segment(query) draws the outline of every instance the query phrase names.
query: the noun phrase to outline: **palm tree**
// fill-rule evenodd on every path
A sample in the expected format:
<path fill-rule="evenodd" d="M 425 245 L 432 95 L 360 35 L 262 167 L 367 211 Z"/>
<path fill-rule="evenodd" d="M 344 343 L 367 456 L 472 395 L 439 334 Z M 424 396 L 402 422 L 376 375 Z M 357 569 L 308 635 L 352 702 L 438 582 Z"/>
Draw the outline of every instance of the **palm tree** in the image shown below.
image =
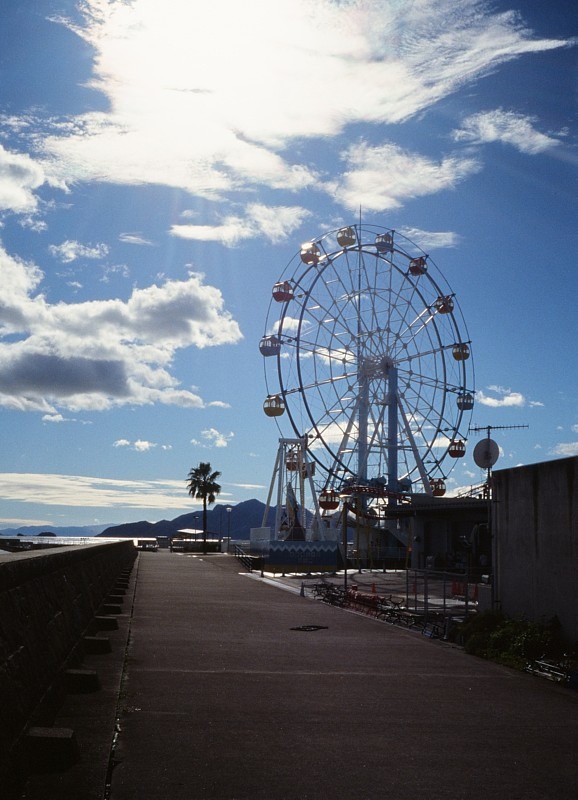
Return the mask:
<path fill-rule="evenodd" d="M 203 553 L 206 554 L 207 522 L 207 504 L 211 504 L 215 502 L 216 496 L 221 492 L 221 486 L 216 482 L 222 473 L 218 471 L 211 472 L 211 464 L 201 462 L 198 467 L 191 469 L 188 475 L 187 484 L 188 493 L 194 498 L 202 499 L 203 503 Z"/>

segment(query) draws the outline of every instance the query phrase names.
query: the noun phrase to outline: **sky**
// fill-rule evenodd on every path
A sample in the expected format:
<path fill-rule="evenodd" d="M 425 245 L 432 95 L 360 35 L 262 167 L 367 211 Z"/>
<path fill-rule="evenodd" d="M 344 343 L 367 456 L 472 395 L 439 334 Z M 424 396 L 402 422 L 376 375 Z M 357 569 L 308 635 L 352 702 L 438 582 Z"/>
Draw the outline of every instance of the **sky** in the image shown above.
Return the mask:
<path fill-rule="evenodd" d="M 428 253 L 455 294 L 471 341 L 476 397 L 471 425 L 491 429 L 501 451 L 496 470 L 578 454 L 576 335 L 578 7 L 566 0 L 498 0 L 246 0 L 163 0 L 0 0 L 0 528 L 24 525 L 92 525 L 172 518 L 198 508 L 184 486 L 190 468 L 206 461 L 222 473 L 220 504 L 267 498 L 281 433 L 262 408 L 268 390 L 258 344 L 265 331 L 272 289 L 305 242 L 357 221 L 398 231 Z M 480 434 L 466 432 L 468 450 L 445 480 L 450 493 L 484 478 L 471 456 Z"/>

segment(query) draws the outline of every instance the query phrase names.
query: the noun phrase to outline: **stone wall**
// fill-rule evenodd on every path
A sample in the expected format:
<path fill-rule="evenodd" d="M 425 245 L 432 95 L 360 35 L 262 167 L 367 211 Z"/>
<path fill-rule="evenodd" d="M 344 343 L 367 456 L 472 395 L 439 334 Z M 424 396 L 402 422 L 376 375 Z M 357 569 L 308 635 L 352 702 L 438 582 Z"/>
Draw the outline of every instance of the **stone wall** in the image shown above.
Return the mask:
<path fill-rule="evenodd" d="M 30 725 L 49 725 L 54 703 L 51 697 L 59 675 L 78 658 L 77 653 L 90 626 L 121 573 L 132 567 L 137 553 L 130 539 L 125 542 L 68 547 L 0 557 L 0 777 L 8 770 L 16 745 Z"/>
<path fill-rule="evenodd" d="M 571 642 L 578 641 L 578 527 L 577 523 L 578 489 L 578 457 L 574 457 L 494 472 L 493 478 L 493 525 L 496 577 L 496 600 L 509 616 L 523 616 L 532 621 L 546 621 L 555 616 L 559 618 L 566 636 Z"/>

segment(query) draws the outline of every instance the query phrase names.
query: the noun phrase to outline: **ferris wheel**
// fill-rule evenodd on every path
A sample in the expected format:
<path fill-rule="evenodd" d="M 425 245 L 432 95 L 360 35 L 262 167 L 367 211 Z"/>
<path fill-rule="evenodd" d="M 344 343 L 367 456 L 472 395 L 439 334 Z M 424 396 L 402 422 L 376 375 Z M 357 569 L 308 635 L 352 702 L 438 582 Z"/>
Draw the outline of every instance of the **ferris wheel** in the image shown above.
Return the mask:
<path fill-rule="evenodd" d="M 392 230 L 361 223 L 331 231 L 303 245 L 274 285 L 264 333 L 259 346 L 264 359 L 267 393 L 263 411 L 277 420 L 280 430 L 287 419 L 295 435 L 306 440 L 309 454 L 320 467 L 316 477 L 327 497 L 341 492 L 348 486 L 379 490 L 376 496 L 389 497 L 414 491 L 443 496 L 447 474 L 465 453 L 464 435 L 474 404 L 474 377 L 468 333 L 456 297 L 430 257 L 407 238 Z"/>

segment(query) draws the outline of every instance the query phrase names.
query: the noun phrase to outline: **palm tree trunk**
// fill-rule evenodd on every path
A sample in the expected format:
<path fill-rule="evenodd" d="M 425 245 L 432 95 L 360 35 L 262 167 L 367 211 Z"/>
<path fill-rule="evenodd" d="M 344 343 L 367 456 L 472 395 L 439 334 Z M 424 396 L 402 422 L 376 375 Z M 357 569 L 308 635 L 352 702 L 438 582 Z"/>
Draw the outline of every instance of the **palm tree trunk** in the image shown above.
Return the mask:
<path fill-rule="evenodd" d="M 207 501 L 206 496 L 203 499 L 203 554 L 206 555 L 207 551 Z"/>

